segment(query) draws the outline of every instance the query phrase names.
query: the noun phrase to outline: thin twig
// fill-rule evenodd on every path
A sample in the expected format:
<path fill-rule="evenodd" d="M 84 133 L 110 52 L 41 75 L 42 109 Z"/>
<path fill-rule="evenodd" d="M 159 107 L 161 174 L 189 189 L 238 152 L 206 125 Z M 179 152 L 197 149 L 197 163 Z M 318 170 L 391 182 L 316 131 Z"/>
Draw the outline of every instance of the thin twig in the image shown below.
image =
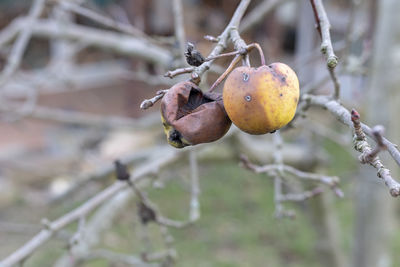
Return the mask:
<path fill-rule="evenodd" d="M 265 59 L 261 46 L 257 43 L 252 43 L 239 50 L 234 51 L 226 53 L 224 53 L 211 57 L 206 58 L 205 61 L 215 60 L 216 59 L 225 57 L 230 56 L 239 55 L 239 54 L 243 56 L 247 55 L 253 48 L 257 48 L 258 52 L 259 52 L 261 65 L 265 65 Z"/>
<path fill-rule="evenodd" d="M 88 46 L 107 48 L 116 51 L 121 54 L 125 54 L 155 63 L 165 67 L 170 67 L 172 61 L 172 57 L 169 51 L 162 47 L 139 38 L 130 35 L 109 30 L 96 29 L 92 27 L 85 26 L 74 24 L 60 25 L 55 21 L 51 19 L 39 19 L 32 21 L 25 19 L 19 19 L 16 26 L 20 31 L 27 27 L 29 27 L 33 35 L 42 37 L 55 38 L 60 38 L 72 40 L 78 40 L 84 43 Z"/>
<path fill-rule="evenodd" d="M 110 176 L 114 172 L 115 168 L 114 164 L 110 163 L 105 164 L 91 172 L 81 174 L 75 177 L 75 181 L 67 188 L 63 194 L 59 195 L 52 199 L 49 200 L 56 203 L 66 199 L 76 192 L 80 189 L 84 189 L 87 184 L 94 181 L 101 181 Z M 140 160 L 153 158 L 161 155 L 169 150 L 169 146 L 157 146 L 155 147 L 141 150 L 141 151 L 134 152 L 125 156 L 120 159 L 120 162 L 126 165 L 131 165 Z"/>
<path fill-rule="evenodd" d="M 353 123 L 355 131 L 355 135 L 353 140 L 354 144 L 354 148 L 362 154 L 359 157 L 359 159 L 362 164 L 368 164 L 374 167 L 377 171 L 377 176 L 383 180 L 385 184 L 389 189 L 390 194 L 394 197 L 400 196 L 400 183 L 393 179 L 390 173 L 390 170 L 385 167 L 378 156 L 378 153 L 382 150 L 387 149 L 383 142 L 383 126 L 375 126 L 372 130 L 372 132 L 375 137 L 377 141 L 377 145 L 373 150 L 370 145 L 369 145 L 361 127 L 360 118 L 358 112 L 353 109 L 351 115 L 351 119 Z"/>
<path fill-rule="evenodd" d="M 330 23 L 323 5 L 322 0 L 310 0 L 312 5 L 316 20 L 317 28 L 320 34 L 322 39 L 321 48 L 322 53 L 326 55 L 327 63 L 328 68 L 335 68 L 338 62 L 337 57 L 334 52 L 330 35 Z"/>
<path fill-rule="evenodd" d="M 273 136 L 273 142 L 275 147 L 274 158 L 274 163 L 278 165 L 278 169 L 274 172 L 273 171 L 274 183 L 274 192 L 275 214 L 276 218 L 280 218 L 290 213 L 288 213 L 284 212 L 284 209 L 281 200 L 283 193 L 282 177 L 283 173 L 283 168 L 282 145 L 283 142 L 280 134 L 278 129 Z"/>
<path fill-rule="evenodd" d="M 100 24 L 119 31 L 125 33 L 135 36 L 143 38 L 148 40 L 152 39 L 140 30 L 134 27 L 130 24 L 124 23 L 119 22 L 108 17 L 74 3 L 73 1 L 66 1 L 58 0 L 59 5 L 64 9 L 75 13 L 79 15 L 90 19 L 91 20 Z"/>
<path fill-rule="evenodd" d="M 220 39 L 210 35 L 205 35 L 204 38 L 205 39 L 208 41 L 216 43 L 219 41 L 219 40 Z"/>
<path fill-rule="evenodd" d="M 281 5 L 294 0 L 265 0 L 256 6 L 244 17 L 239 29 L 241 33 L 242 32 L 245 32 L 251 29 L 256 25 L 264 20 L 270 12 L 271 12 Z"/>
<path fill-rule="evenodd" d="M 190 68 L 185 68 L 167 72 L 164 76 L 172 78 L 180 74 L 192 72 L 192 80 L 196 80 L 196 83 L 199 83 L 202 75 L 211 67 L 215 57 L 222 53 L 222 52 L 227 46 L 229 39 L 233 39 L 231 35 L 232 31 L 236 31 L 245 12 L 251 0 L 242 0 L 239 4 L 234 13 L 229 23 L 221 34 L 218 38 L 218 42 L 211 52 L 208 56 L 209 60 L 204 62 L 204 63 L 194 69 Z M 235 45 L 235 49 L 238 50 L 247 46 L 244 41 L 239 37 L 235 43 L 240 42 L 241 46 Z"/>
<path fill-rule="evenodd" d="M 340 95 L 340 84 L 334 68 L 328 68 L 329 73 L 332 81 L 333 81 L 334 87 L 333 98 L 335 99 L 339 99 Z"/>
<path fill-rule="evenodd" d="M 17 69 L 21 63 L 22 57 L 30 39 L 33 31 L 31 25 L 40 15 L 44 7 L 45 0 L 35 0 L 32 5 L 27 18 L 25 19 L 27 23 L 26 27 L 22 29 L 16 41 L 15 42 L 7 60 L 7 63 L 0 76 L 0 87 L 4 85 Z"/>
<path fill-rule="evenodd" d="M 287 201 L 294 202 L 300 202 L 314 197 L 324 192 L 322 187 L 315 187 L 314 189 L 309 191 L 305 191 L 301 193 L 291 193 L 285 194 L 280 196 L 279 201 L 282 202 L 289 202 Z"/>
<path fill-rule="evenodd" d="M 327 66 L 332 80 L 334 84 L 334 89 L 333 96 L 335 99 L 339 99 L 340 93 L 340 84 L 337 77 L 335 72 L 335 68 L 338 63 L 338 59 L 334 52 L 332 43 L 330 35 L 330 30 L 331 26 L 324 7 L 322 1 L 323 0 L 310 0 L 313 10 L 315 17 L 318 32 L 319 32 L 322 40 L 321 47 L 321 52 L 326 56 Z"/>
<path fill-rule="evenodd" d="M 307 180 L 318 182 L 326 185 L 330 187 L 335 193 L 338 197 L 342 197 L 343 194 L 340 189 L 336 188 L 340 180 L 338 176 L 328 176 L 321 174 L 312 173 L 306 172 L 301 171 L 293 167 L 287 165 L 283 165 L 271 164 L 262 166 L 258 166 L 249 162 L 247 158 L 243 157 L 242 156 L 241 161 L 245 167 L 257 173 L 267 173 L 272 174 L 276 171 L 281 169 L 285 172 L 292 175 L 297 178 Z"/>
<path fill-rule="evenodd" d="M 336 101 L 328 96 L 323 96 L 303 95 L 302 99 L 307 102 L 311 106 L 318 106 L 326 109 L 342 123 L 355 130 L 355 136 L 354 141 L 356 150 L 362 153 L 367 150 L 370 154 L 371 147 L 363 136 L 365 134 L 381 144 L 381 145 L 386 147 L 389 153 L 400 167 L 400 153 L 396 145 L 380 135 L 378 142 L 376 139 L 376 133 L 368 126 L 359 121 L 359 114 L 354 112 L 352 117 L 349 111 Z M 400 195 L 400 184 L 392 178 L 388 169 L 384 167 L 378 157 L 375 157 L 371 165 L 376 168 L 378 177 L 382 178 L 389 189 L 392 196 L 396 197 Z"/>
<path fill-rule="evenodd" d="M 72 124 L 95 127 L 106 128 L 145 128 L 154 123 L 155 121 L 150 114 L 148 118 L 147 116 L 148 121 L 144 120 L 138 120 L 124 117 L 112 116 L 105 116 L 88 113 L 84 112 L 76 111 L 65 110 L 61 109 L 44 107 L 40 106 L 36 106 L 34 109 L 28 112 L 21 110 L 8 109 L 0 108 L 0 110 L 12 114 L 20 115 L 37 119 Z"/>
<path fill-rule="evenodd" d="M 49 222 L 45 228 L 20 248 L 0 262 L 0 266 L 5 267 L 12 266 L 24 260 L 50 239 L 56 232 L 73 222 L 86 215 L 103 203 L 119 192 L 130 186 L 125 182 L 118 181 L 113 184 L 93 197 L 82 205 L 52 222 Z M 164 166 L 177 159 L 180 154 L 176 149 L 168 154 L 165 155 L 157 160 L 152 160 L 136 170 L 131 176 L 131 181 L 136 182 Z"/>
<path fill-rule="evenodd" d="M 217 44 L 208 56 L 209 57 L 213 57 L 219 54 L 225 49 L 227 45 L 228 39 L 230 36 L 230 32 L 234 29 L 238 27 L 241 20 L 250 2 L 250 0 L 242 0 L 236 9 L 229 23 L 226 27 L 222 33 L 218 38 L 219 40 Z M 200 77 L 201 77 L 204 72 L 209 69 L 212 64 L 212 60 L 204 63 L 195 69 L 196 74 Z"/>
<path fill-rule="evenodd" d="M 175 35 L 178 43 L 179 49 L 179 53 L 181 61 L 183 64 L 185 62 L 185 58 L 184 54 L 185 50 L 185 42 L 186 42 L 184 26 L 183 14 L 182 1 L 180 0 L 173 0 L 173 8 Z"/>
<path fill-rule="evenodd" d="M 168 72 L 164 74 L 164 77 L 168 77 L 172 79 L 173 78 L 176 76 L 187 73 L 189 73 L 193 72 L 195 68 L 193 67 L 188 67 L 184 68 L 180 68 L 172 71 L 168 71 Z"/>
<path fill-rule="evenodd" d="M 192 149 L 189 153 L 189 158 L 191 173 L 191 196 L 189 218 L 185 221 L 179 221 L 173 220 L 163 216 L 159 209 L 157 205 L 150 200 L 147 196 L 145 192 L 141 191 L 133 182 L 131 185 L 134 190 L 139 198 L 142 204 L 147 209 L 154 214 L 153 218 L 155 222 L 163 226 L 177 228 L 183 228 L 191 225 L 200 218 L 200 213 L 198 197 L 200 192 L 199 186 L 198 175 L 198 170 L 197 161 L 195 153 Z"/>
<path fill-rule="evenodd" d="M 198 163 L 196 151 L 196 148 L 192 148 L 189 153 L 190 170 L 191 184 L 191 194 L 190 209 L 190 213 L 189 217 L 191 221 L 197 221 L 200 216 L 200 209 L 199 196 L 200 192 L 199 177 Z"/>
<path fill-rule="evenodd" d="M 306 94 L 302 96 L 302 101 L 308 102 L 308 105 L 320 107 L 326 109 L 338 120 L 345 125 L 349 126 L 349 127 L 353 128 L 353 121 L 352 123 L 350 112 L 337 101 L 328 96 L 315 96 Z M 386 146 L 389 153 L 398 165 L 400 166 L 400 152 L 395 144 L 391 142 L 384 137 L 382 137 L 382 143 Z M 363 132 L 368 136 L 373 139 L 375 138 L 372 129 L 367 125 L 360 123 Z"/>
<path fill-rule="evenodd" d="M 151 107 L 158 101 L 163 98 L 163 97 L 168 91 L 168 89 L 164 89 L 166 90 L 161 90 L 157 91 L 156 96 L 150 99 L 146 99 L 143 101 L 142 102 L 140 106 L 141 109 L 147 109 Z"/>

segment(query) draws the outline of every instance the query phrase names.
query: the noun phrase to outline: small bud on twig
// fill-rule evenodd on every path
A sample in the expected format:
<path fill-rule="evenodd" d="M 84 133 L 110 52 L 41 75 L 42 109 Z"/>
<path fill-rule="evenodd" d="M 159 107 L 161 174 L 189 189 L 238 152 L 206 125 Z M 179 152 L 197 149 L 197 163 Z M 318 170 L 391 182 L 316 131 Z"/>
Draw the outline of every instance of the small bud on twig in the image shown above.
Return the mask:
<path fill-rule="evenodd" d="M 187 63 L 192 66 L 199 66 L 205 62 L 205 60 L 204 58 L 199 51 L 197 51 L 192 43 L 188 42 L 187 45 L 185 55 Z"/>
<path fill-rule="evenodd" d="M 205 39 L 208 41 L 217 43 L 219 40 L 220 39 L 210 35 L 205 35 L 204 38 Z"/>
<path fill-rule="evenodd" d="M 122 163 L 118 160 L 117 160 L 114 162 L 115 166 L 117 180 L 122 181 L 127 181 L 129 184 L 130 180 L 130 173 L 129 173 L 126 165 Z"/>
<path fill-rule="evenodd" d="M 355 132 L 355 133 L 357 140 L 365 140 L 365 138 L 366 138 L 364 133 L 362 130 L 360 120 L 360 114 L 354 109 L 352 109 L 351 112 L 351 120 L 352 120 Z"/>

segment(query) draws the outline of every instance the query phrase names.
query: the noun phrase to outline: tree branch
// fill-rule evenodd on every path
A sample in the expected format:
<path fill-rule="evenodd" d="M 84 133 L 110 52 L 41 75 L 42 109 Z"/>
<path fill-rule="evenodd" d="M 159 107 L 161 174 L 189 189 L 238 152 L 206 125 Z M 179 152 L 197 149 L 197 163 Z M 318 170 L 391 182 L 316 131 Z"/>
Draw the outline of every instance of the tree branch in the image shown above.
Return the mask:
<path fill-rule="evenodd" d="M 358 121 L 354 122 L 354 117 L 352 121 L 350 112 L 338 102 L 328 96 L 323 96 L 303 95 L 302 100 L 306 102 L 310 106 L 318 106 L 326 109 L 337 119 L 342 123 L 355 130 L 356 135 L 361 139 L 363 138 L 361 132 L 368 136 L 377 142 L 386 147 L 389 153 L 400 167 L 400 153 L 396 145 L 380 135 L 377 140 L 376 134 L 370 127 Z M 385 168 L 380 162 L 375 162 L 373 166 L 378 170 L 378 177 L 382 178 L 387 186 L 389 187 L 391 195 L 395 197 L 400 196 L 400 184 L 391 178 L 389 170 Z M 357 143 L 357 147 L 354 148 L 362 153 L 367 150 L 370 154 L 370 146 L 365 140 L 361 140 L 362 147 Z"/>
<path fill-rule="evenodd" d="M 65 1 L 57 0 L 60 6 L 65 10 L 70 11 L 79 15 L 90 19 L 91 20 L 100 24 L 119 31 L 124 33 L 152 41 L 152 39 L 140 30 L 134 27 L 130 24 L 118 22 L 106 16 L 100 14 L 87 8 L 81 6 L 76 4 L 72 1 Z"/>
<path fill-rule="evenodd" d="M 217 44 L 208 56 L 209 59 L 218 55 L 225 49 L 227 45 L 228 39 L 230 37 L 230 33 L 233 29 L 237 29 L 244 14 L 250 2 L 250 0 L 242 0 L 236 9 L 229 23 L 226 27 L 222 33 L 218 38 L 218 40 L 219 40 Z M 214 60 L 210 60 L 210 61 L 205 62 L 194 70 L 195 73 L 200 77 L 201 77 L 203 73 L 209 69 L 213 61 Z"/>
<path fill-rule="evenodd" d="M 111 31 L 96 29 L 89 27 L 72 24 L 70 25 L 59 25 L 56 21 L 47 19 L 39 19 L 33 22 L 26 19 L 19 19 L 16 23 L 19 31 L 23 30 L 26 27 L 30 27 L 33 35 L 38 36 L 52 38 L 63 38 L 71 40 L 78 40 L 90 46 L 112 49 L 122 54 L 126 54 L 132 56 L 155 63 L 168 68 L 172 62 L 172 58 L 169 51 L 161 47 L 147 41 L 125 34 Z"/>
<path fill-rule="evenodd" d="M 245 32 L 249 30 L 255 26 L 257 24 L 261 22 L 265 19 L 267 15 L 281 5 L 293 0 L 264 0 L 259 4 L 255 7 L 244 17 L 239 29 L 241 33 L 242 32 Z"/>
<path fill-rule="evenodd" d="M 45 0 L 35 0 L 32 5 L 29 14 L 27 18 L 25 18 L 26 24 L 24 28 L 22 28 L 16 41 L 15 42 L 7 60 L 7 63 L 0 76 L 0 87 L 2 87 L 8 80 L 17 69 L 19 67 L 23 55 L 30 39 L 33 31 L 31 26 L 34 22 L 40 15 L 44 7 Z"/>
<path fill-rule="evenodd" d="M 54 221 L 47 223 L 45 228 L 29 241 L 20 248 L 0 262 L 0 266 L 7 267 L 22 262 L 40 247 L 48 241 L 56 232 L 73 222 L 78 220 L 82 217 L 85 216 L 103 203 L 119 192 L 129 187 L 129 184 L 125 182 L 118 181 L 113 184 L 93 197 L 77 208 L 66 214 Z M 137 182 L 150 174 L 155 172 L 160 168 L 170 163 L 179 158 L 182 153 L 180 150 L 174 150 L 166 154 L 156 160 L 151 160 L 146 164 L 136 169 L 136 171 L 131 175 L 130 182 Z"/>
<path fill-rule="evenodd" d="M 376 147 L 372 149 L 368 142 L 364 133 L 361 126 L 359 113 L 353 109 L 351 113 L 351 119 L 353 123 L 355 134 L 354 139 L 353 137 L 354 148 L 362 154 L 358 158 L 363 165 L 367 163 L 373 167 L 377 170 L 377 177 L 382 178 L 385 184 L 389 189 L 390 194 L 394 197 L 400 196 L 400 183 L 399 183 L 393 179 L 390 173 L 390 170 L 385 167 L 377 155 L 382 150 L 387 148 L 383 143 L 383 126 L 376 126 L 371 130 L 374 136 L 377 143 Z"/>
<path fill-rule="evenodd" d="M 338 59 L 334 52 L 330 35 L 330 30 L 331 26 L 324 7 L 322 1 L 323 0 L 310 0 L 314 13 L 318 31 L 320 35 L 322 40 L 321 47 L 321 52 L 326 56 L 327 66 L 332 80 L 334 84 L 333 98 L 338 99 L 340 94 L 340 84 L 338 80 L 337 76 L 334 70 L 338 63 Z"/>
<path fill-rule="evenodd" d="M 334 52 L 330 35 L 330 23 L 323 5 L 322 0 L 310 0 L 315 15 L 317 27 L 322 39 L 321 48 L 321 52 L 326 55 L 327 65 L 330 68 L 335 68 L 338 62 L 337 57 Z"/>
<path fill-rule="evenodd" d="M 184 53 L 185 49 L 185 45 L 186 41 L 184 27 L 183 14 L 182 1 L 180 0 L 173 0 L 173 10 L 174 20 L 175 34 L 179 47 L 179 54 L 182 64 L 186 63 L 185 62 L 185 57 Z"/>

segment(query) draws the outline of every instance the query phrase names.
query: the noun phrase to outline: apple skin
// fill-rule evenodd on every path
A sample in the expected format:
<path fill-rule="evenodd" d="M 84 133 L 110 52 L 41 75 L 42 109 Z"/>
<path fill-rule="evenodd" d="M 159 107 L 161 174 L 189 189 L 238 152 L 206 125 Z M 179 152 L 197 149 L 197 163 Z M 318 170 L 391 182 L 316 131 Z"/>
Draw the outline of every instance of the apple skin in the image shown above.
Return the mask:
<path fill-rule="evenodd" d="M 161 101 L 161 117 L 165 133 L 169 144 L 176 148 L 182 148 L 187 146 L 216 141 L 225 135 L 231 126 L 231 122 L 224 109 L 222 95 L 217 93 L 203 93 L 197 85 L 188 81 L 178 83 L 169 89 Z"/>
<path fill-rule="evenodd" d="M 267 66 L 263 65 L 257 68 L 243 66 L 235 69 L 230 73 L 225 82 L 223 90 L 223 100 L 225 109 L 230 119 L 239 129 L 250 134 L 258 135 L 273 132 L 288 124 L 294 117 L 297 107 L 300 92 L 298 79 L 296 74 L 290 67 L 283 63 L 273 63 Z"/>

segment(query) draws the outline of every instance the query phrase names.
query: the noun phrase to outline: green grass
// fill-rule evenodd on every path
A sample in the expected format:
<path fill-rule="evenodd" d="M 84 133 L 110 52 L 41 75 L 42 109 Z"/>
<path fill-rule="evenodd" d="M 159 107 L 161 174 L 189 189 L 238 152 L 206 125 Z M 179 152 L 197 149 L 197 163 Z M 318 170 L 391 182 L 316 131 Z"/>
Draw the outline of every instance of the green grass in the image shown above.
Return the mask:
<path fill-rule="evenodd" d="M 202 168 L 201 177 L 201 205 L 202 215 L 200 220 L 189 228 L 172 231 L 179 256 L 177 266 L 266 266 L 316 266 L 313 253 L 314 235 L 313 230 L 307 227 L 309 223 L 299 210 L 297 220 L 278 220 L 274 218 L 274 211 L 272 183 L 268 177 L 261 175 L 256 175 L 239 167 L 236 163 L 228 162 L 219 162 Z M 164 214 L 174 218 L 183 219 L 187 216 L 188 195 L 182 182 L 178 180 L 172 180 L 165 188 L 151 194 L 152 199 L 159 204 Z"/>
<path fill-rule="evenodd" d="M 296 220 L 284 219 L 279 220 L 274 217 L 273 188 L 272 180 L 264 175 L 257 175 L 238 166 L 237 162 L 229 161 L 220 161 L 213 163 L 200 163 L 201 189 L 201 219 L 186 229 L 171 229 L 170 232 L 174 238 L 174 245 L 178 253 L 177 266 L 287 266 L 291 267 L 304 266 L 310 267 L 321 266 L 316 249 L 316 234 L 308 215 L 310 209 L 307 201 L 299 205 L 295 204 L 286 206 L 296 211 Z M 162 174 L 174 179 L 167 180 L 163 189 L 150 189 L 149 198 L 160 207 L 163 215 L 176 220 L 187 220 L 189 208 L 189 180 L 182 178 L 188 175 L 187 165 L 182 165 Z M 143 229 L 138 222 L 136 212 L 136 204 L 132 203 L 128 209 L 116 219 L 114 228 L 104 233 L 101 247 L 117 252 L 139 254 L 144 251 L 146 246 L 139 237 L 142 233 Z M 341 176 L 345 191 L 351 179 L 351 171 L 357 163 L 349 152 L 330 142 L 325 142 L 323 146 L 331 156 L 331 163 L 321 172 Z M 341 234 L 341 244 L 344 250 L 350 252 L 354 210 L 350 198 L 342 200 L 334 199 L 333 209 L 337 213 Z M 64 250 L 59 243 L 55 246 L 50 246 L 32 260 L 28 266 L 44 266 L 58 257 Z M 162 236 L 158 227 L 152 223 L 149 227 L 150 247 L 154 252 L 163 248 Z M 81 265 L 87 267 L 109 267 L 109 262 L 93 260 Z M 69 207 L 64 207 L 54 213 L 64 212 Z M 80 203 L 73 203 L 74 207 Z M 77 226 L 71 226 L 70 230 Z M 331 193 L 328 189 L 327 194 Z"/>

